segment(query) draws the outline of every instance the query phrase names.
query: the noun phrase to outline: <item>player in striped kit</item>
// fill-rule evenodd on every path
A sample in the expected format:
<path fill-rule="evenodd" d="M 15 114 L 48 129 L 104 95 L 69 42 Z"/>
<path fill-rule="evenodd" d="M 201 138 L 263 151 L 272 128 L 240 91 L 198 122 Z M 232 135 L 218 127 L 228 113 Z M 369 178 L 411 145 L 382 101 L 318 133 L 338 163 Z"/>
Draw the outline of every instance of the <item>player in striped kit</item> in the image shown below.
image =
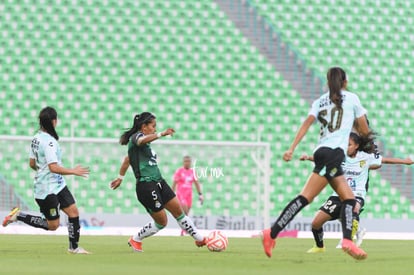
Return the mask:
<path fill-rule="evenodd" d="M 339 195 L 342 201 L 341 211 L 343 235 L 343 250 L 354 258 L 359 260 L 367 258 L 367 254 L 353 243 L 351 237 L 352 232 L 353 212 L 356 204 L 355 197 L 344 176 L 342 165 L 348 145 L 349 136 L 355 121 L 358 126 L 358 132 L 365 136 L 369 135 L 369 130 L 366 118 L 366 111 L 362 106 L 356 94 L 346 91 L 347 81 L 345 71 L 337 67 L 328 69 L 327 78 L 329 91 L 313 102 L 312 107 L 307 118 L 302 124 L 290 148 L 283 155 L 284 161 L 290 161 L 297 146 L 305 135 L 312 124 L 316 121 L 320 122 L 321 132 L 319 142 L 314 152 L 315 167 L 300 194 L 288 203 L 272 226 L 262 231 L 262 242 L 265 254 L 271 257 L 277 236 L 302 209 L 307 205 L 329 184 Z"/>
<path fill-rule="evenodd" d="M 401 164 L 410 165 L 414 162 L 409 158 L 404 159 L 394 158 L 387 158 L 383 157 L 376 152 L 373 152 L 373 148 L 366 150 L 366 144 L 372 142 L 369 140 L 363 140 L 360 136 L 355 133 L 351 133 L 348 146 L 347 155 L 343 164 L 343 169 L 348 183 L 354 193 L 357 202 L 355 209 L 355 229 L 359 227 L 359 215 L 364 206 L 365 199 L 367 191 L 367 186 L 369 170 L 379 169 L 382 164 Z M 325 251 L 323 240 L 323 226 L 327 221 L 340 219 L 340 211 L 342 204 L 338 195 L 335 191 L 320 208 L 312 222 L 312 231 L 315 241 L 315 246 L 308 250 L 308 253 L 320 253 Z M 362 242 L 362 231 L 358 233 L 354 230 L 357 236 L 356 245 L 359 246 Z M 299 159 L 313 161 L 313 157 L 304 155 Z"/>

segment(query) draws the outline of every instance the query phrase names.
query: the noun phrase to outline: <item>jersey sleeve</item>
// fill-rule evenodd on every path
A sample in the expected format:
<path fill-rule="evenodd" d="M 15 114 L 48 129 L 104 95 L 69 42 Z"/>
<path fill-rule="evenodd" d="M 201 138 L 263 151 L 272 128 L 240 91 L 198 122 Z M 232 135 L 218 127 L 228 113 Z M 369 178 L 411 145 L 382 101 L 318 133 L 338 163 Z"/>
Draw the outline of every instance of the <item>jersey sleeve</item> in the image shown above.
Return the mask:
<path fill-rule="evenodd" d="M 378 154 L 374 153 L 372 155 L 371 153 L 368 161 L 369 162 L 369 166 L 381 166 L 382 164 L 382 156 Z"/>
<path fill-rule="evenodd" d="M 143 137 L 144 135 L 143 133 L 139 132 L 140 133 L 136 133 L 132 135 L 130 139 L 135 145 L 139 146 L 138 143 L 139 138 Z"/>
<path fill-rule="evenodd" d="M 356 118 L 359 118 L 367 114 L 367 110 L 363 107 L 360 101 L 358 96 L 354 94 L 354 114 Z"/>
<path fill-rule="evenodd" d="M 47 165 L 48 164 L 54 163 L 58 163 L 57 148 L 58 148 L 57 143 L 56 141 L 49 140 L 45 142 L 44 147 L 44 152 Z"/>
<path fill-rule="evenodd" d="M 319 100 L 315 100 L 312 104 L 311 108 L 308 114 L 310 116 L 314 116 L 316 118 L 318 117 L 319 109 Z"/>
<path fill-rule="evenodd" d="M 177 169 L 174 174 L 173 176 L 173 180 L 174 182 L 178 182 L 180 177 L 179 173 L 180 171 L 180 169 Z"/>
<path fill-rule="evenodd" d="M 29 158 L 31 159 L 35 159 L 36 158 L 34 153 L 33 150 L 32 146 L 30 146 L 29 153 Z"/>

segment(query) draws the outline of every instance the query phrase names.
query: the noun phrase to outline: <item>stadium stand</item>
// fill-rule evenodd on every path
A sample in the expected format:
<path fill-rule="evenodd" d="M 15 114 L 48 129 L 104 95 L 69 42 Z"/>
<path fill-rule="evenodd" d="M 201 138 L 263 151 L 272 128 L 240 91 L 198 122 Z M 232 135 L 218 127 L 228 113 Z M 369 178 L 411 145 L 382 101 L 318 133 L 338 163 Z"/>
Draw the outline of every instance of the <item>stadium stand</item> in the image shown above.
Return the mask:
<path fill-rule="evenodd" d="M 0 4 L 1 19 L 0 48 L 2 81 L 0 85 L 0 117 L 4 122 L 0 127 L 0 134 L 32 136 L 37 128 L 36 114 L 45 104 L 53 105 L 59 110 L 61 122 L 58 129 L 61 136 L 117 138 L 123 129 L 129 126 L 134 113 L 146 110 L 154 111 L 159 119 L 158 128 L 171 126 L 177 129 L 176 138 L 185 140 L 256 141 L 261 130 L 261 140 L 272 143 L 272 214 L 276 214 L 302 186 L 311 168 L 310 164 L 295 162 L 287 166 L 279 159 L 286 143 L 291 140 L 301 121 L 307 115 L 308 105 L 241 34 L 215 3 L 208 1 L 107 1 L 98 2 L 88 1 L 83 6 L 74 1 L 48 3 L 41 1 L 21 4 L 11 1 Z M 143 213 L 144 209 L 136 202 L 132 175 L 129 174 L 121 192 L 112 192 L 106 186 L 117 172 L 121 155 L 111 156 L 96 150 L 88 150 L 89 155 L 80 152 L 74 162 L 85 163 L 92 167 L 92 173 L 88 181 L 67 179 L 83 212 Z M 204 206 L 195 205 L 194 214 L 208 213 L 219 215 L 247 215 L 254 207 L 248 194 L 235 202 L 235 196 L 252 193 L 249 183 L 242 179 L 239 183 L 222 181 L 204 185 L 207 199 Z M 15 154 L 24 144 L 10 142 L 0 154 L 0 166 L 7 179 L 32 208 L 36 209 L 31 188 L 31 176 L 24 153 Z M 376 174 L 375 180 L 381 182 L 381 188 L 374 187 L 379 196 L 371 196 L 367 209 L 372 217 L 414 217 L 406 206 L 410 203 L 399 199 L 400 195 Z M 161 167 L 168 180 L 180 163 L 180 158 L 161 163 Z M 321 194 L 313 205 L 305 209 L 301 215 L 310 217 L 331 191 L 327 189 Z M 315 54 L 314 68 L 324 72 L 328 61 L 323 60 L 326 51 Z M 370 89 L 354 86 L 363 91 L 362 98 L 369 98 L 368 93 L 378 86 L 372 81 L 365 81 Z M 307 139 L 298 151 L 310 153 L 316 140 Z M 299 39 L 286 28 L 283 33 L 286 40 Z M 264 14 L 274 14 L 269 7 L 258 1 Z M 360 75 L 356 64 L 349 69 L 351 75 Z M 378 99 L 390 99 L 394 102 L 394 98 L 380 93 Z M 381 204 L 384 198 L 393 201 L 392 205 Z M 320 46 L 322 39 L 313 47 L 306 47 L 309 51 Z M 306 36 L 307 24 L 301 24 L 302 31 Z M 298 47 L 305 47 L 303 39 L 297 41 Z M 284 9 L 287 5 L 280 4 L 276 9 Z M 377 100 L 375 104 L 379 105 L 386 101 Z M 234 164 L 245 168 L 242 162 Z M 375 126 L 380 122 L 379 118 L 374 121 Z M 297 20 L 301 17 L 292 12 Z M 355 64 L 349 61 L 340 64 Z"/>
<path fill-rule="evenodd" d="M 314 1 L 311 6 L 302 1 L 293 2 L 286 0 L 281 1 L 271 0 L 251 0 L 250 2 L 257 8 L 258 12 L 280 30 L 283 40 L 295 47 L 310 68 L 317 71 L 321 75 L 325 75 L 326 69 L 335 63 L 345 68 L 349 75 L 350 89 L 357 92 L 371 113 L 370 120 L 372 127 L 386 137 L 388 144 L 392 149 L 405 155 L 411 153 L 412 138 L 406 138 L 413 136 L 412 124 L 413 96 L 409 91 L 414 71 L 412 64 L 414 56 L 409 45 L 414 39 L 412 26 L 414 10 L 414 6 L 410 2 L 388 1 L 381 3 L 374 1 L 342 1 L 340 5 L 334 1 Z"/>

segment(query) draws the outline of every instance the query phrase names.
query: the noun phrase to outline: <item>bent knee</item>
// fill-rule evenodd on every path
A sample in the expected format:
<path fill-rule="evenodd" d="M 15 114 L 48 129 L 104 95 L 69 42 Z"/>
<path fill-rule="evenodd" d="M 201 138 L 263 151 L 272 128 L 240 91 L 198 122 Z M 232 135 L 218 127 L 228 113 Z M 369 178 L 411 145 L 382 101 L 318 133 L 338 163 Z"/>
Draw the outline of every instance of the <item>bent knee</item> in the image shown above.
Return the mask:
<path fill-rule="evenodd" d="M 68 207 L 63 209 L 62 209 L 68 216 L 68 217 L 72 218 L 80 216 L 79 215 L 79 211 L 76 205 L 77 204 L 73 204 Z"/>
<path fill-rule="evenodd" d="M 59 227 L 59 220 L 55 221 L 48 221 L 48 230 L 50 231 L 54 231 L 58 229 Z"/>
<path fill-rule="evenodd" d="M 157 219 L 159 220 L 154 220 L 156 224 L 164 228 L 165 227 L 166 227 L 168 223 L 168 219 Z"/>
<path fill-rule="evenodd" d="M 311 223 L 312 229 L 314 229 L 319 230 L 322 226 L 319 222 L 314 221 Z"/>

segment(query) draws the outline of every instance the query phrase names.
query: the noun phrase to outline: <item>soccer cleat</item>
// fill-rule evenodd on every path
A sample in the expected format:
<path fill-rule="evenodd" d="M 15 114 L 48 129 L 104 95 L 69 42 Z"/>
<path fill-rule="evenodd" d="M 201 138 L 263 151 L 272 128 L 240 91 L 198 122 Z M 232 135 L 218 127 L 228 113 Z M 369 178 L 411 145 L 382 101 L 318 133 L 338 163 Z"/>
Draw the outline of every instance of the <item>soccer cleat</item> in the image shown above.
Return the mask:
<path fill-rule="evenodd" d="M 17 221 L 17 217 L 20 212 L 20 210 L 18 207 L 14 207 L 9 214 L 4 218 L 3 223 L 2 222 L 3 227 L 5 227 L 9 224 Z"/>
<path fill-rule="evenodd" d="M 341 249 L 342 247 L 342 240 L 343 239 L 339 240 L 338 245 L 337 243 L 336 249 Z"/>
<path fill-rule="evenodd" d="M 273 240 L 270 235 L 271 230 L 270 229 L 266 229 L 261 232 L 262 243 L 264 250 L 265 254 L 270 258 L 272 255 L 272 250 L 275 246 L 276 242 L 274 238 Z"/>
<path fill-rule="evenodd" d="M 363 241 L 363 239 L 366 233 L 366 229 L 360 227 L 356 234 L 356 237 L 355 242 L 356 246 L 360 247 Z"/>
<path fill-rule="evenodd" d="M 319 247 L 315 246 L 313 247 L 306 252 L 308 253 L 324 253 L 326 251 L 325 247 Z"/>
<path fill-rule="evenodd" d="M 198 247 L 202 247 L 206 245 L 207 243 L 207 239 L 205 236 L 202 241 L 195 241 L 195 245 Z"/>
<path fill-rule="evenodd" d="M 142 242 L 138 242 L 133 239 L 133 237 L 130 237 L 129 241 L 128 239 L 128 245 L 136 252 L 143 252 L 142 246 Z"/>
<path fill-rule="evenodd" d="M 91 254 L 91 253 L 84 249 L 85 248 L 79 247 L 75 249 L 73 249 L 69 248 L 68 251 L 68 253 L 73 254 L 85 254 L 83 255 Z"/>
<path fill-rule="evenodd" d="M 367 258 L 367 253 L 363 250 L 355 245 L 351 240 L 347 239 L 343 239 L 342 242 L 342 250 L 347 253 L 352 257 L 357 260 L 362 260 Z"/>

